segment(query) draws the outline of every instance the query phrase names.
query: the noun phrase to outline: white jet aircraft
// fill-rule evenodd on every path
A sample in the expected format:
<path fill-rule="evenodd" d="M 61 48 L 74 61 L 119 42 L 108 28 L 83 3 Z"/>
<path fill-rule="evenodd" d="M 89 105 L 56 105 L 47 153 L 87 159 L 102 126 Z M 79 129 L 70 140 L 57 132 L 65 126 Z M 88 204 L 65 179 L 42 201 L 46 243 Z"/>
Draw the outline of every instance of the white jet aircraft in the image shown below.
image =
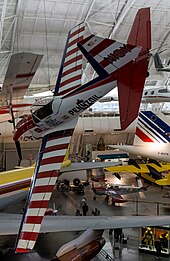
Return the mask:
<path fill-rule="evenodd" d="M 135 136 L 133 145 L 110 145 L 111 148 L 116 148 L 127 152 L 136 155 L 138 155 L 154 159 L 161 161 L 170 162 L 170 121 L 163 113 L 159 112 L 157 114 L 152 112 L 153 111 L 141 111 L 139 114 L 138 119 Z"/>

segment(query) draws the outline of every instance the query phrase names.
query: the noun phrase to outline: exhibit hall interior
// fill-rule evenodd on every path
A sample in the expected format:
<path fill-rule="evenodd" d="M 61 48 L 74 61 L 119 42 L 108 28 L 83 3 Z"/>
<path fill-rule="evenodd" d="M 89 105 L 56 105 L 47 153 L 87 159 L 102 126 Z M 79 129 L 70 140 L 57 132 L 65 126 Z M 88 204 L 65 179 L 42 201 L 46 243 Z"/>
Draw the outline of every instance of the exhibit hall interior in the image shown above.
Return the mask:
<path fill-rule="evenodd" d="M 102 261 L 106 260 L 135 261 L 170 260 L 170 79 L 170 0 L 19 0 L 0 0 L 0 147 L 0 261 L 29 261 Z"/>

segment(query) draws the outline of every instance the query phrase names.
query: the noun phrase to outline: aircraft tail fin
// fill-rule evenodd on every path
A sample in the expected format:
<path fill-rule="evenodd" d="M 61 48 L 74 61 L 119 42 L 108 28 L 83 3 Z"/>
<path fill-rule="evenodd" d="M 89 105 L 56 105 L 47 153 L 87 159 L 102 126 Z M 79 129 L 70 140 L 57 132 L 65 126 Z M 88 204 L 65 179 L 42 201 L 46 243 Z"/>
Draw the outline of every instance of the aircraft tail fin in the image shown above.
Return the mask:
<path fill-rule="evenodd" d="M 157 53 L 155 53 L 154 58 L 154 64 L 157 71 L 158 69 L 158 71 L 164 68 L 164 67 L 160 58 L 159 54 Z"/>
<path fill-rule="evenodd" d="M 167 120 L 166 116 L 161 113 L 156 114 L 151 111 L 141 111 L 139 114 L 138 119 L 135 136 L 134 143 L 134 145 L 141 145 L 145 143 L 147 144 L 154 143 L 169 143 L 170 141 L 170 126 Z"/>
<path fill-rule="evenodd" d="M 119 105 L 121 126 L 122 129 L 126 129 L 137 117 L 141 100 L 144 86 L 145 80 L 147 76 L 148 72 L 147 72 L 149 60 L 149 51 L 151 48 L 151 31 L 150 12 L 150 8 L 143 8 L 138 11 L 136 16 L 130 33 L 128 39 L 127 43 L 131 45 L 143 46 L 138 56 L 133 63 L 128 64 L 121 69 L 118 73 L 117 78 L 118 85 Z"/>
<path fill-rule="evenodd" d="M 98 75 L 102 77 L 102 78 L 107 77 L 110 75 L 114 76 L 116 78 L 115 72 L 128 63 L 137 57 L 141 49 L 141 47 L 137 47 L 136 45 L 126 44 L 121 43 L 110 39 L 104 38 L 99 37 L 94 35 L 90 35 L 90 36 L 86 38 L 77 44 L 79 48 L 89 62 L 97 73 Z"/>
<path fill-rule="evenodd" d="M 75 89 L 79 87 L 80 87 L 81 83 L 82 67 L 82 54 L 78 47 L 77 48 L 77 43 L 83 39 L 85 28 L 84 23 L 81 23 L 70 30 L 67 40 L 60 68 L 54 92 L 54 95 L 61 95 L 66 94 Z"/>

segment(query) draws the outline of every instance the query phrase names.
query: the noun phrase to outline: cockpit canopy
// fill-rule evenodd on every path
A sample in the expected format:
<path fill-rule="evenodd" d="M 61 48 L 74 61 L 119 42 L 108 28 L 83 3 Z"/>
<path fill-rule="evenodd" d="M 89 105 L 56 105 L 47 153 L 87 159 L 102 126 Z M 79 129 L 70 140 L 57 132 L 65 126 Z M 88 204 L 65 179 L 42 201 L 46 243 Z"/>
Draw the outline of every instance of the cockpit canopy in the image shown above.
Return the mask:
<path fill-rule="evenodd" d="M 49 116 L 53 113 L 52 106 L 53 101 L 53 97 L 47 97 L 45 98 L 39 99 L 32 105 L 30 110 L 32 115 L 33 120 L 35 123 L 39 123 L 40 121 L 48 116 Z"/>

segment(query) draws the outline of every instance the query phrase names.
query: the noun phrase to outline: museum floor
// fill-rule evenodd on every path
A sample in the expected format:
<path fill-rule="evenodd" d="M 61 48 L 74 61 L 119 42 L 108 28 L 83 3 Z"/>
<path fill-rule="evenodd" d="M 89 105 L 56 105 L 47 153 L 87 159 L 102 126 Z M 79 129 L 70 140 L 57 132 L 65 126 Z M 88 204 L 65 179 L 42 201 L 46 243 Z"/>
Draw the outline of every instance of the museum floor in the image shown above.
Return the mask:
<path fill-rule="evenodd" d="M 165 190 L 155 186 L 150 186 L 146 192 L 140 192 L 140 194 L 135 194 L 125 195 L 124 198 L 129 199 L 129 202 L 121 204 L 113 205 L 110 200 L 107 204 L 104 196 L 97 196 L 97 200 L 93 200 L 94 195 L 90 185 L 85 187 L 85 195 L 77 194 L 71 191 L 65 192 L 54 191 L 50 204 L 53 208 L 54 202 L 59 214 L 75 215 L 76 209 L 80 207 L 81 198 L 85 197 L 89 208 L 88 214 L 91 215 L 92 210 L 96 208 L 100 211 L 100 215 L 112 216 L 121 215 L 156 215 L 157 213 L 161 215 L 170 215 L 170 211 L 169 198 L 164 198 L 162 197 L 170 188 Z M 93 259 L 94 261 L 101 260 L 111 260 L 134 261 L 142 260 L 147 261 L 156 260 L 155 255 L 146 253 L 139 253 L 138 249 L 140 242 L 140 229 L 134 229 L 131 228 L 122 230 L 127 239 L 127 243 L 119 245 L 118 243 L 114 243 L 114 236 L 109 234 L 109 230 L 104 231 L 104 236 L 106 243 L 103 249 L 110 257 L 110 259 L 105 259 L 99 252 L 98 256 Z M 69 239 L 76 236 L 75 233 L 54 233 L 39 237 L 39 241 L 37 243 L 36 252 L 25 254 L 17 255 L 12 252 L 3 257 L 0 257 L 0 260 L 5 261 L 13 260 L 14 261 L 28 261 L 32 260 L 39 261 L 46 261 L 55 255 L 57 248 L 62 245 L 66 238 Z M 118 184 L 131 184 L 135 182 L 135 176 L 132 174 L 124 174 L 120 180 L 110 174 L 106 174 L 106 179 Z M 19 212 L 21 211 L 21 205 L 17 204 L 16 206 L 8 209 L 8 211 Z M 170 257 L 161 257 L 161 261 L 170 260 Z M 167 205 L 159 204 L 157 203 L 167 203 Z M 137 199 L 139 203 L 135 203 Z"/>

